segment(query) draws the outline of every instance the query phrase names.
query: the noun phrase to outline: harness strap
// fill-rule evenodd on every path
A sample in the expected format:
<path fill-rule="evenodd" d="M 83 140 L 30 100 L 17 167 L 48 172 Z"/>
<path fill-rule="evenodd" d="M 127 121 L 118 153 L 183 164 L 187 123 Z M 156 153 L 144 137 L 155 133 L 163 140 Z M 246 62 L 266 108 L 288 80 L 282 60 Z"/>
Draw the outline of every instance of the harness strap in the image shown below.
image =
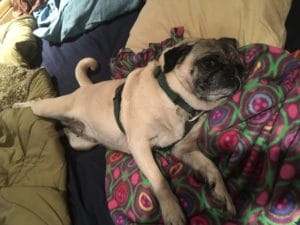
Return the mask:
<path fill-rule="evenodd" d="M 189 115 L 189 120 L 186 121 L 185 126 L 185 131 L 183 137 L 185 137 L 196 123 L 197 123 L 202 114 L 206 112 L 205 111 L 197 110 L 195 109 L 191 106 L 178 94 L 171 89 L 167 83 L 165 75 L 159 67 L 159 72 L 158 70 L 155 74 L 155 78 L 157 79 L 160 86 L 171 100 L 175 104 L 179 106 L 186 111 Z M 120 119 L 121 104 L 122 98 L 122 93 L 125 83 L 123 83 L 117 88 L 115 92 L 115 96 L 113 100 L 114 106 L 114 115 L 117 123 L 120 129 L 124 134 L 126 133 L 122 123 Z M 176 142 L 171 145 L 175 145 L 178 141 L 176 141 Z"/>
<path fill-rule="evenodd" d="M 120 119 L 121 104 L 122 98 L 122 93 L 125 83 L 123 83 L 117 88 L 115 92 L 115 96 L 113 100 L 114 106 L 114 113 L 115 119 L 121 131 L 125 134 L 125 132 L 124 128 Z"/>
<path fill-rule="evenodd" d="M 171 100 L 172 100 L 173 103 L 179 106 L 183 109 L 189 114 L 190 118 L 192 118 L 196 116 L 203 111 L 199 110 L 194 109 L 192 106 L 191 106 L 177 93 L 170 88 L 167 82 L 165 74 L 161 69 L 160 67 L 159 67 L 155 74 L 155 78 L 156 78 L 160 86 Z"/>
<path fill-rule="evenodd" d="M 206 112 L 204 111 L 195 109 L 191 106 L 177 93 L 171 89 L 167 82 L 165 74 L 161 69 L 162 68 L 158 67 L 155 74 L 155 78 L 156 78 L 160 86 L 171 100 L 173 103 L 177 105 L 183 109 L 189 114 L 189 118 L 185 123 L 185 131 L 182 138 L 179 140 L 170 145 L 169 147 L 173 146 L 188 134 L 192 128 L 198 121 L 201 116 Z"/>

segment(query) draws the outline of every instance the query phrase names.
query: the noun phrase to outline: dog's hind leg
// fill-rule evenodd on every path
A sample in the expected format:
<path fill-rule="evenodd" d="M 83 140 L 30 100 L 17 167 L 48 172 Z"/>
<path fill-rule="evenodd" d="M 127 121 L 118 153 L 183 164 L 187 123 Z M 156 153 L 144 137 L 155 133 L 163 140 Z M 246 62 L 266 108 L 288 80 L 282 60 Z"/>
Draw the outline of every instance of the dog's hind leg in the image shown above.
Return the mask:
<path fill-rule="evenodd" d="M 72 148 L 76 149 L 77 150 L 90 150 L 90 149 L 98 144 L 96 141 L 90 140 L 84 137 L 78 135 L 73 132 L 69 129 L 68 128 L 64 128 L 64 133 L 65 133 Z"/>
<path fill-rule="evenodd" d="M 23 102 L 15 103 L 12 108 L 20 108 L 31 107 L 32 110 L 34 114 L 43 117 L 57 119 L 59 120 L 64 117 L 68 117 L 68 113 L 70 109 L 73 102 L 71 96 L 67 95 L 55 98 L 40 99 Z"/>

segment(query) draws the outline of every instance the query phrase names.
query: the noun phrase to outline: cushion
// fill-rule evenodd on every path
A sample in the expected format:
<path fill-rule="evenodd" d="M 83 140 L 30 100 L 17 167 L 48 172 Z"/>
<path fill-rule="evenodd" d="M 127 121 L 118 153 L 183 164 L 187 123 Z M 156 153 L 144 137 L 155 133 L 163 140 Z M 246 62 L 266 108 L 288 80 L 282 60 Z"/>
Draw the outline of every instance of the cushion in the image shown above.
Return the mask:
<path fill-rule="evenodd" d="M 37 38 L 33 35 L 32 31 L 36 26 L 35 20 L 30 16 L 23 16 L 25 17 L 20 17 L 12 20 L 4 24 L 0 25 L 0 63 L 8 64 L 17 66 L 30 67 L 35 60 L 39 53 L 39 46 Z"/>
<path fill-rule="evenodd" d="M 251 43 L 263 43 L 279 47 L 284 45 L 286 34 L 284 24 L 291 4 L 291 0 L 282 1 L 272 0 L 250 0 L 242 0 L 238 1 L 234 0 L 208 0 L 148 0 L 144 6 L 137 20 L 132 29 L 126 46 L 136 52 L 148 47 L 148 43 L 157 43 L 169 36 L 169 30 L 173 27 L 182 26 L 186 29 L 185 37 L 193 37 L 216 38 L 225 36 L 237 38 L 242 46 Z"/>
<path fill-rule="evenodd" d="M 240 55 L 250 73 L 243 88 L 233 96 L 223 105 L 211 111 L 199 132 L 198 145 L 200 150 L 216 164 L 223 176 L 229 192 L 232 197 L 237 210 L 237 217 L 229 218 L 220 210 L 220 206 L 211 195 L 211 190 L 203 179 L 195 177 L 190 168 L 186 167 L 169 153 L 170 148 L 163 151 L 154 151 L 156 162 L 176 194 L 187 217 L 189 225 L 200 224 L 242 225 L 267 224 L 298 224 L 300 220 L 299 210 L 300 192 L 299 184 L 300 120 L 300 91 L 299 87 L 300 61 L 281 49 L 262 44 L 251 44 L 239 49 Z M 141 172 L 131 156 L 114 151 L 107 151 L 106 188 L 108 207 L 115 224 L 161 224 L 162 220 L 157 199 L 152 191 L 150 183 Z M 152 47 L 162 45 L 152 45 L 149 49 L 135 54 L 129 50 L 123 51 L 111 62 L 116 63 L 112 67 L 117 72 L 117 77 L 125 77 L 128 73 L 128 69 L 143 64 L 161 49 Z M 182 33 L 174 34 L 177 38 L 181 38 Z"/>
<path fill-rule="evenodd" d="M 61 136 L 57 129 L 57 122 L 42 119 L 34 114 L 30 108 L 16 109 L 10 108 L 15 101 L 22 101 L 31 100 L 39 98 L 48 98 L 56 95 L 47 71 L 43 68 L 31 70 L 22 67 L 2 64 L 0 65 L 0 164 L 0 218 L 1 224 L 17 225 L 21 224 L 40 225 L 52 224 L 59 225 L 70 225 L 71 223 L 68 210 L 66 196 L 66 162 L 64 156 L 64 148 L 60 141 Z"/>

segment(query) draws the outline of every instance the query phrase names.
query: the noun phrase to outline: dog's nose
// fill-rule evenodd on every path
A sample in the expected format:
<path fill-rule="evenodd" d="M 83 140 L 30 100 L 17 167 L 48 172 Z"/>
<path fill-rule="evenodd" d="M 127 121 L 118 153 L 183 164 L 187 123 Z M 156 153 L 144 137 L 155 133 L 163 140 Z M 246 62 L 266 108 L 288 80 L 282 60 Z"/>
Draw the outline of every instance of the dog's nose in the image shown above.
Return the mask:
<path fill-rule="evenodd" d="M 229 75 L 232 74 L 234 74 L 236 69 L 235 68 L 233 65 L 225 65 L 224 68 L 223 67 L 225 73 Z"/>
<path fill-rule="evenodd" d="M 237 67 L 236 66 L 232 64 L 227 64 L 229 65 L 224 65 L 223 70 L 226 75 L 226 77 L 233 77 L 239 75 L 239 71 Z"/>
<path fill-rule="evenodd" d="M 225 74 L 224 79 L 224 84 L 228 86 L 234 88 L 232 89 L 237 89 L 234 91 L 238 91 L 240 89 L 241 85 L 241 76 L 242 76 L 239 69 L 236 65 L 226 65 L 223 70 Z"/>
<path fill-rule="evenodd" d="M 239 76 L 234 76 L 228 79 L 230 80 L 229 82 L 231 83 L 232 89 L 234 93 L 240 90 L 241 86 L 242 86 L 242 82 Z"/>

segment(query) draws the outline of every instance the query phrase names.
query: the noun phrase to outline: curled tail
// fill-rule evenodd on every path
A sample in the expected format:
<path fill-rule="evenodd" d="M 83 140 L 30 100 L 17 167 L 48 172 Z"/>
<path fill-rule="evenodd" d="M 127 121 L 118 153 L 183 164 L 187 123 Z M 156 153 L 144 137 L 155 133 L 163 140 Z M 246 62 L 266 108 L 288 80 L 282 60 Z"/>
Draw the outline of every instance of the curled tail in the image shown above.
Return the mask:
<path fill-rule="evenodd" d="M 78 63 L 75 69 L 75 75 L 76 79 L 80 86 L 92 85 L 92 82 L 87 75 L 88 68 L 89 70 L 90 68 L 93 72 L 94 71 L 98 68 L 98 64 L 96 60 L 93 58 L 82 58 Z"/>

